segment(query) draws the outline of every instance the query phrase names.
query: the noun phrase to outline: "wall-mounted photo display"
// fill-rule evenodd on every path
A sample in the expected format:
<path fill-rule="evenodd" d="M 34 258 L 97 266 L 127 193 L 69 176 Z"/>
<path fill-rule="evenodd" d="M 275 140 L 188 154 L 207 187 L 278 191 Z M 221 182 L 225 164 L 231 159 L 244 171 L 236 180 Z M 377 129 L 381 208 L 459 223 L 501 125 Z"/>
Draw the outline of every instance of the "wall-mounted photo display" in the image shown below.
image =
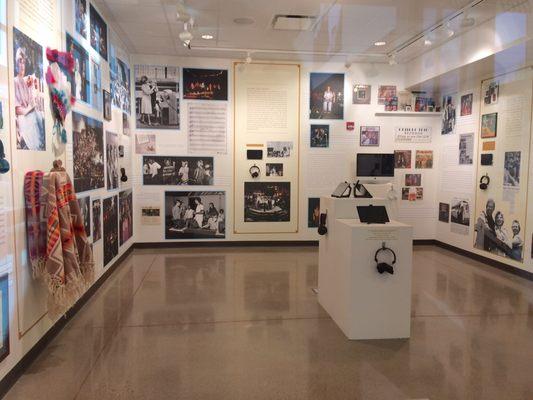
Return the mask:
<path fill-rule="evenodd" d="M 308 199 L 308 228 L 318 228 L 319 224 L 320 216 L 320 198 L 311 197 L 309 198 Z"/>
<path fill-rule="evenodd" d="M 505 152 L 504 157 L 504 171 L 503 188 L 519 188 L 520 184 L 521 153 L 520 151 L 513 151 L 509 152 Z"/>
<path fill-rule="evenodd" d="M 109 65 L 110 73 L 110 92 L 112 100 L 112 105 L 126 113 L 130 114 L 131 110 L 131 92 L 130 69 L 128 65 L 116 55 L 116 48 L 111 44 L 110 49 Z"/>
<path fill-rule="evenodd" d="M 112 120 L 111 105 L 111 97 L 110 92 L 104 89 L 103 92 L 103 116 L 105 120 L 110 121 Z"/>
<path fill-rule="evenodd" d="M 156 134 L 135 134 L 135 150 L 136 154 L 156 154 Z"/>
<path fill-rule="evenodd" d="M 104 249 L 104 267 L 114 258 L 118 255 L 119 244 L 118 223 L 118 196 L 115 195 L 110 197 L 103 199 L 103 239 L 105 244 Z"/>
<path fill-rule="evenodd" d="M 344 119 L 344 74 L 340 73 L 310 73 L 310 97 L 309 101 L 310 107 L 310 119 L 325 119 L 340 120 Z"/>
<path fill-rule="evenodd" d="M 122 115 L 122 134 L 126 136 L 130 136 L 131 132 L 130 127 L 130 123 L 129 116 L 127 113 L 123 112 Z"/>
<path fill-rule="evenodd" d="M 444 135 L 451 134 L 455 133 L 456 119 L 456 110 L 455 95 L 445 95 L 442 99 L 442 123 L 441 134 Z"/>
<path fill-rule="evenodd" d="M 138 129 L 169 129 L 180 130 L 180 72 L 179 67 L 150 65 L 135 65 L 134 69 L 135 77 L 136 125 Z"/>
<path fill-rule="evenodd" d="M 169 156 L 143 156 L 143 185 L 150 185 L 210 185 L 214 185 L 214 157 Z"/>
<path fill-rule="evenodd" d="M 432 169 L 433 167 L 433 151 L 431 150 L 416 150 L 415 163 L 416 170 L 417 169 Z"/>
<path fill-rule="evenodd" d="M 395 164 L 395 168 L 398 169 L 410 169 L 412 165 L 412 154 L 411 150 L 395 150 L 394 152 Z"/>
<path fill-rule="evenodd" d="M 77 199 L 80 209 L 81 215 L 83 219 L 83 223 L 86 235 L 89 237 L 91 236 L 91 204 L 89 195 L 84 197 L 80 197 Z"/>
<path fill-rule="evenodd" d="M 310 130 L 310 148 L 325 148 L 329 147 L 329 125 L 311 125 Z"/>
<path fill-rule="evenodd" d="M 73 111 L 72 114 L 73 136 L 73 174 L 74 186 L 76 193 L 102 188 L 104 187 L 104 149 L 103 126 L 102 122 L 91 118 Z"/>
<path fill-rule="evenodd" d="M 405 186 L 421 186 L 421 182 L 422 176 L 421 174 L 405 174 Z"/>
<path fill-rule="evenodd" d="M 490 82 L 486 88 L 485 87 L 484 98 L 484 104 L 487 105 L 492 105 L 497 103 L 498 102 L 499 94 L 499 82 L 495 81 L 494 82 Z"/>
<path fill-rule="evenodd" d="M 106 131 L 106 178 L 107 185 L 106 183 L 107 190 L 113 190 L 118 189 L 119 183 L 119 141 L 118 136 L 115 132 Z"/>
<path fill-rule="evenodd" d="M 283 158 L 290 157 L 293 149 L 293 141 L 268 141 L 267 144 L 267 158 Z"/>
<path fill-rule="evenodd" d="M 291 187 L 290 182 L 244 182 L 244 212 L 245 222 L 286 222 L 290 221 L 290 209 Z"/>
<path fill-rule="evenodd" d="M 209 69 L 183 68 L 183 98 L 190 100 L 220 100 L 224 101 L 228 100 L 228 70 Z"/>
<path fill-rule="evenodd" d="M 474 94 L 471 93 L 461 96 L 461 105 L 460 116 L 469 116 L 472 114 L 473 100 L 473 95 Z"/>
<path fill-rule="evenodd" d="M 474 137 L 474 133 L 469 133 L 465 134 L 461 134 L 459 141 L 459 165 L 469 165 L 473 164 Z"/>
<path fill-rule="evenodd" d="M 74 0 L 75 29 L 78 34 L 87 40 L 87 36 L 89 21 L 89 16 L 87 4 L 89 2 L 86 0 Z"/>
<path fill-rule="evenodd" d="M 0 333 L 1 333 L 0 337 L 1 341 L 0 348 L 0 361 L 6 358 L 10 353 L 10 334 L 9 336 L 10 328 L 9 303 L 9 275 L 5 274 L 0 277 L 0 319 L 1 326 Z"/>
<path fill-rule="evenodd" d="M 165 194 L 165 239 L 221 239 L 225 238 L 226 215 L 225 210 L 225 191 L 167 191 Z"/>
<path fill-rule="evenodd" d="M 495 138 L 497 135 L 497 129 L 498 113 L 491 113 L 489 114 L 483 114 L 481 121 L 481 139 L 490 138 Z"/>
<path fill-rule="evenodd" d="M 517 261 L 523 261 L 523 251 L 524 243 L 521 222 L 506 215 L 499 208 L 494 199 L 490 198 L 486 202 L 484 211 L 482 211 L 476 222 L 475 227 L 476 234 L 474 246 L 478 249 L 487 251 L 500 256 L 510 258 Z"/>
<path fill-rule="evenodd" d="M 354 84 L 353 88 L 353 92 L 352 103 L 355 104 L 370 104 L 371 102 L 371 85 L 359 84 Z"/>
<path fill-rule="evenodd" d="M 15 97 L 14 112 L 16 119 L 16 136 L 17 150 L 33 150 L 42 151 L 46 150 L 45 122 L 44 113 L 44 94 L 43 47 L 17 29 L 13 27 L 13 55 L 15 76 L 14 81 L 14 93 Z"/>
<path fill-rule="evenodd" d="M 92 107 L 101 112 L 103 105 L 102 95 L 101 72 L 101 67 L 99 63 L 95 59 L 91 58 L 90 63 L 91 61 L 91 80 L 90 84 L 91 88 L 90 93 L 90 103 Z"/>
<path fill-rule="evenodd" d="M 466 227 L 470 226 L 470 205 L 468 200 L 459 198 L 453 198 L 450 205 L 451 209 L 450 218 L 451 223 L 461 225 Z M 461 233 L 460 231 L 455 233 Z"/>
<path fill-rule="evenodd" d="M 92 223 L 93 243 L 95 243 L 102 238 L 102 219 L 101 215 L 102 207 L 101 199 L 94 199 L 92 202 Z"/>
<path fill-rule="evenodd" d="M 92 47 L 101 57 L 107 61 L 108 57 L 107 30 L 107 25 L 91 3 L 90 8 L 90 42 Z"/>
<path fill-rule="evenodd" d="M 266 163 L 266 176 L 269 177 L 282 177 L 283 175 L 283 164 L 281 163 Z"/>
<path fill-rule="evenodd" d="M 380 142 L 380 126 L 360 126 L 360 146 L 379 146 Z"/>
<path fill-rule="evenodd" d="M 449 203 L 445 203 L 439 202 L 439 211 L 438 218 L 440 222 L 442 222 L 449 223 L 450 217 L 450 205 Z"/>
<path fill-rule="evenodd" d="M 397 98 L 397 87 L 393 85 L 379 85 L 378 88 L 378 104 L 380 105 L 384 105 L 389 101 L 394 98 Z"/>
<path fill-rule="evenodd" d="M 141 206 L 141 225 L 161 225 L 161 209 L 156 206 Z"/>
<path fill-rule="evenodd" d="M 120 226 L 119 235 L 119 242 L 121 246 L 129 240 L 133 235 L 133 196 L 131 188 L 130 190 L 121 191 L 119 195 L 119 228 Z"/>
<path fill-rule="evenodd" d="M 87 50 L 67 32 L 66 35 L 66 48 L 72 55 L 74 59 L 74 70 L 72 75 L 66 74 L 71 84 L 71 89 L 72 93 L 76 99 L 76 101 L 81 101 L 90 105 L 90 94 L 91 90 L 90 83 L 90 59 Z"/>

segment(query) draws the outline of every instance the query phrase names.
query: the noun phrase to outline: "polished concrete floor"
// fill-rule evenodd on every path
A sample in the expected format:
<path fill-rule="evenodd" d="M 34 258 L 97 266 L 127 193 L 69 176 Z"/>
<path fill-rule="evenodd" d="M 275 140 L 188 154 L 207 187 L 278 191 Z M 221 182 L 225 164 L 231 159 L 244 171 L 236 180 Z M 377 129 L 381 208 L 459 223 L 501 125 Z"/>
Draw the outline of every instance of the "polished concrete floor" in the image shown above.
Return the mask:
<path fill-rule="evenodd" d="M 413 280 L 412 336 L 410 340 L 349 341 L 319 305 L 312 289 L 317 286 L 317 248 L 283 248 L 135 250 L 46 349 L 8 393 L 5 399 L 218 399 L 377 399 L 471 399 L 496 400 L 533 399 L 533 283 L 433 246 L 415 247 Z"/>

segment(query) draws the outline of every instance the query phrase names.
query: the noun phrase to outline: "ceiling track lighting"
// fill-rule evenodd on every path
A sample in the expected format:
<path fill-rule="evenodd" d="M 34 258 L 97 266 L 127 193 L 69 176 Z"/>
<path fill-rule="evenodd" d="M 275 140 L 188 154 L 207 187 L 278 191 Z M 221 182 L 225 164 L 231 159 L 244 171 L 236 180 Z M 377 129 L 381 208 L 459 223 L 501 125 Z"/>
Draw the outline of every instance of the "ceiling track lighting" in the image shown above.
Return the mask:
<path fill-rule="evenodd" d="M 188 27 L 188 23 L 184 23 L 184 31 L 179 34 L 179 38 L 181 41 L 184 47 L 187 47 L 190 51 L 191 47 L 191 42 L 193 38 L 193 36 L 191 32 L 189 32 Z"/>

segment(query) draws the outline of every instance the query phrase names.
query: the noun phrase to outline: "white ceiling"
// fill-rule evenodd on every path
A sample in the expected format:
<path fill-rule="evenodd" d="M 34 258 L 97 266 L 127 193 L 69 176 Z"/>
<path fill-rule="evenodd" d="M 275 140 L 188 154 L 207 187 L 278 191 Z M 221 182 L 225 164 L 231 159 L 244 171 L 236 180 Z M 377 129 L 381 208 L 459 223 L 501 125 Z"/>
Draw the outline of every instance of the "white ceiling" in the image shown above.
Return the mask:
<path fill-rule="evenodd" d="M 252 54 L 254 58 L 283 59 L 316 59 L 322 53 L 322 58 L 330 58 L 336 54 L 345 58 L 349 56 L 355 61 L 387 61 L 386 55 L 426 30 L 451 17 L 464 7 L 476 3 L 471 0 L 255 0 L 185 0 L 188 10 L 195 19 L 194 37 L 191 50 L 184 48 L 178 38 L 184 26 L 176 20 L 176 0 L 93 0 L 96 5 L 105 9 L 131 53 L 162 55 L 185 55 L 243 58 L 243 49 L 262 50 L 267 52 Z M 271 22 L 275 14 L 289 14 L 310 15 L 318 17 L 318 23 L 312 31 L 301 32 L 272 30 Z M 500 11 L 525 1 L 514 0 L 484 0 L 471 11 L 477 11 L 476 22 L 490 18 Z M 255 24 L 244 26 L 235 24 L 233 20 L 238 17 L 250 17 L 255 20 Z M 209 33 L 214 36 L 213 40 L 203 40 L 200 35 Z M 373 46 L 375 41 L 386 41 L 388 45 L 381 47 Z M 423 47 L 411 52 L 410 57 L 423 51 Z"/>

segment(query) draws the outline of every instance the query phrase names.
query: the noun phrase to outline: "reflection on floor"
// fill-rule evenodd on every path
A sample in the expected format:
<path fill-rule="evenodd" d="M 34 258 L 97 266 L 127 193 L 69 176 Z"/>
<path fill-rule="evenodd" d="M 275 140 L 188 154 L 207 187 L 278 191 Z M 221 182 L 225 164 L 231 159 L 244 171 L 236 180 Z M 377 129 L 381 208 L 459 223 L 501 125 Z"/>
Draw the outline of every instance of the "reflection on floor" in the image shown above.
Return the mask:
<path fill-rule="evenodd" d="M 412 336 L 410 340 L 365 341 L 349 342 L 319 305 L 312 290 L 317 284 L 317 248 L 283 248 L 136 250 L 110 278 L 46 349 L 7 395 L 7 399 L 292 399 L 459 399 L 508 400 L 533 398 L 532 360 L 533 354 L 533 283 L 433 246 L 420 246 L 414 251 Z"/>

